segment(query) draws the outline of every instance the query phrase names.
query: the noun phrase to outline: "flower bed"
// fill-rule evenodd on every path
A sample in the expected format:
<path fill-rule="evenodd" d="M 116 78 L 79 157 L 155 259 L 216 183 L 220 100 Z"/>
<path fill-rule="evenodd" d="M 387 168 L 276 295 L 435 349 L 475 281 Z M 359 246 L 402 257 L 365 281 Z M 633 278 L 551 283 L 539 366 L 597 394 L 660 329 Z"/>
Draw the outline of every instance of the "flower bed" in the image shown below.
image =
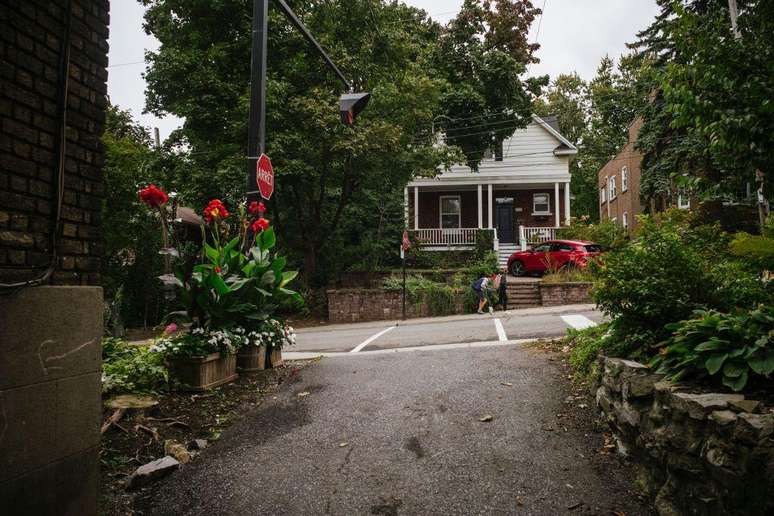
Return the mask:
<path fill-rule="evenodd" d="M 175 268 L 160 279 L 176 292 L 181 309 L 171 313 L 169 317 L 189 322 L 190 331 L 178 332 L 176 327 L 167 332 L 155 342 L 152 350 L 167 357 L 174 380 L 186 389 L 204 390 L 236 379 L 237 352 L 242 349 L 242 369 L 246 371 L 259 370 L 266 366 L 281 364 L 281 348 L 295 343 L 295 335 L 292 328 L 272 316 L 281 303 L 302 303 L 300 296 L 286 287 L 298 274 L 294 271 L 285 271 L 286 259 L 275 253 L 276 237 L 268 219 L 264 218 L 266 207 L 258 201 L 238 207 L 236 221 L 222 200 L 212 199 L 203 210 L 204 226 L 201 250 L 191 268 L 183 263 L 170 219 L 176 208 L 166 206 L 173 194 L 168 195 L 153 184 L 139 192 L 139 199 L 155 211 L 171 244 L 160 251 Z"/>

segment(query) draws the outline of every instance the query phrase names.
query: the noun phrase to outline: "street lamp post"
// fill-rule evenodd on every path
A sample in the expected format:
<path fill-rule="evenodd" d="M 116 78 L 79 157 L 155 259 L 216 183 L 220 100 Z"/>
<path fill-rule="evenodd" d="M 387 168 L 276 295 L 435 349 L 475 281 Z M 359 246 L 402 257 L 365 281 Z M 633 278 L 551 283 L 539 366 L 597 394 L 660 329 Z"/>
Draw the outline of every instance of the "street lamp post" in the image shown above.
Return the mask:
<path fill-rule="evenodd" d="M 268 0 L 253 0 L 252 46 L 251 51 L 251 86 L 248 133 L 246 187 L 248 202 L 258 194 L 257 185 L 256 163 L 265 151 L 265 125 L 266 107 L 265 103 L 268 18 Z M 343 83 L 347 91 L 340 99 L 340 111 L 342 122 L 347 125 L 352 125 L 357 115 L 364 109 L 370 98 L 370 93 L 355 93 L 351 82 L 347 79 L 293 11 L 284 0 L 276 0 L 279 6 L 291 22 L 315 48 L 331 69 Z"/>

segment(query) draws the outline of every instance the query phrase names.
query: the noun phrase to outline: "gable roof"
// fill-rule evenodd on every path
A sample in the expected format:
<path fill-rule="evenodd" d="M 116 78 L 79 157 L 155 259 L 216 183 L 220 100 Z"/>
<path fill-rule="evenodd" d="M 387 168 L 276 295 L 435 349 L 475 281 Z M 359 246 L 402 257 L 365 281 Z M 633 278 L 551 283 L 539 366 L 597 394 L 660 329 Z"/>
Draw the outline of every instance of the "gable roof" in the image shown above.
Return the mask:
<path fill-rule="evenodd" d="M 556 155 L 573 155 L 577 154 L 577 148 L 558 131 L 558 117 L 554 116 L 549 116 L 542 118 L 534 114 L 532 116 L 534 122 L 536 123 L 557 139 L 559 140 L 560 144 L 554 151 Z"/>

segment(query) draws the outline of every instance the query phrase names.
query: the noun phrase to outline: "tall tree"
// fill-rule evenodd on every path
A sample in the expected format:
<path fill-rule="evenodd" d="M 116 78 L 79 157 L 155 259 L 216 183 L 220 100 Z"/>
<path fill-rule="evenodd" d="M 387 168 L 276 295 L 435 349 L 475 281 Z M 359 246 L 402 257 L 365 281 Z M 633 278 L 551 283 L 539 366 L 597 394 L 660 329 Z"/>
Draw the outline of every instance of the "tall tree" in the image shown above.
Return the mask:
<path fill-rule="evenodd" d="M 295 11 L 359 89 L 372 92 L 372 100 L 353 128 L 341 126 L 336 102 L 342 87 L 301 35 L 276 10 L 271 10 L 269 23 L 267 107 L 267 148 L 276 168 L 276 190 L 270 206 L 270 216 L 295 255 L 302 257 L 304 277 L 311 286 L 323 283 L 331 271 L 344 266 L 338 248 L 350 238 L 343 230 L 349 216 L 361 213 L 348 207 L 386 196 L 402 197 L 402 185 L 413 175 L 435 175 L 437 168 L 460 158 L 453 149 L 433 147 L 424 135 L 446 84 L 429 75 L 428 56 L 441 30 L 421 11 L 401 4 L 370 0 L 326 2 L 300 0 L 292 3 Z M 180 135 L 190 148 L 191 180 L 180 186 L 186 195 L 199 201 L 211 196 L 235 202 L 243 197 L 249 81 L 251 3 L 246 0 L 142 0 L 147 7 L 146 30 L 161 41 L 160 50 L 149 54 L 147 107 L 155 113 L 171 112 L 186 119 Z M 370 225 L 380 215 L 369 213 L 360 223 Z M 397 224 L 385 238 L 400 239 Z"/>
<path fill-rule="evenodd" d="M 660 0 L 661 12 L 650 26 L 638 35 L 638 40 L 631 45 L 640 57 L 652 60 L 648 82 L 652 92 L 651 100 L 644 113 L 645 122 L 637 145 L 644 152 L 642 185 L 645 196 L 672 192 L 675 186 L 689 186 L 706 198 L 721 198 L 739 191 L 745 182 L 754 182 L 754 170 L 758 168 L 771 178 L 772 169 L 768 163 L 773 145 L 771 100 L 774 89 L 772 3 L 764 0 L 740 0 L 739 26 L 744 36 L 737 40 L 732 33 L 727 0 Z"/>
<path fill-rule="evenodd" d="M 534 54 L 540 45 L 528 42 L 529 27 L 541 11 L 528 0 L 465 0 L 459 13 L 441 32 L 438 46 L 432 62 L 448 84 L 442 95 L 438 124 L 444 131 L 447 143 L 461 148 L 468 165 L 475 169 L 488 151 L 493 148 L 501 154 L 502 141 L 531 121 L 532 103 L 549 80 L 545 77 L 523 79 L 527 65 L 538 61 Z"/>

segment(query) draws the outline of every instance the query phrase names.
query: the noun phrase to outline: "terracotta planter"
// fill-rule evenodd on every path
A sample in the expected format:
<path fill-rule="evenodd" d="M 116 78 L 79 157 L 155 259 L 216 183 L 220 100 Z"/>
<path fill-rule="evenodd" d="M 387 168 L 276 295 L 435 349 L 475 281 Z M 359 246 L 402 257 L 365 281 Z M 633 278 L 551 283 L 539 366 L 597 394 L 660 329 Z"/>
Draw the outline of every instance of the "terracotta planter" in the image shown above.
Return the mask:
<path fill-rule="evenodd" d="M 277 367 L 283 364 L 282 354 L 281 352 L 281 348 L 273 347 L 268 355 L 268 362 L 267 367 Z"/>
<path fill-rule="evenodd" d="M 203 391 L 216 387 L 235 380 L 238 376 L 236 372 L 236 354 L 221 355 L 220 353 L 215 353 L 200 357 L 182 357 L 175 359 L 172 363 L 173 376 L 182 384 L 182 390 Z"/>
<path fill-rule="evenodd" d="M 240 373 L 248 373 L 260 371 L 266 369 L 266 361 L 267 355 L 265 346 L 255 346 L 251 345 L 240 349 L 237 358 L 237 368 Z"/>

